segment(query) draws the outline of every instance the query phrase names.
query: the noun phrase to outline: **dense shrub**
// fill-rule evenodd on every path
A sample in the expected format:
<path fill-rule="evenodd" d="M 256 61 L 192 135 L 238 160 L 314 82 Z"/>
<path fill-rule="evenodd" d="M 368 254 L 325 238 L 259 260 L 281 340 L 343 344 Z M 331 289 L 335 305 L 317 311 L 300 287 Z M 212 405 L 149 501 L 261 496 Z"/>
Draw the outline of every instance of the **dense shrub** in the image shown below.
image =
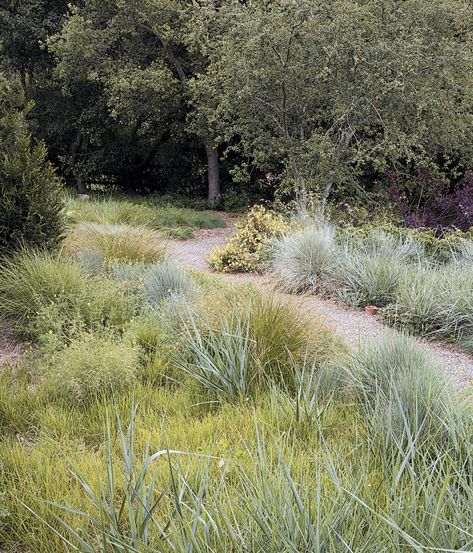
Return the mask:
<path fill-rule="evenodd" d="M 402 213 L 406 226 L 412 227 L 455 228 L 467 231 L 473 226 L 473 176 L 472 172 L 463 173 L 463 178 L 458 180 L 458 173 L 455 179 L 450 180 L 450 169 L 442 177 L 437 171 L 433 171 L 424 168 L 420 170 L 411 183 L 409 179 L 400 183 L 394 172 L 389 173 L 388 178 L 390 182 L 389 192 L 392 199 Z"/>
<path fill-rule="evenodd" d="M 87 404 L 97 398 L 119 393 L 130 388 L 134 384 L 138 360 L 138 352 L 128 344 L 118 343 L 106 338 L 85 333 L 75 340 L 65 349 L 57 352 L 48 358 L 45 368 L 46 385 L 51 387 L 59 395 L 74 404 Z"/>
<path fill-rule="evenodd" d="M 239 224 L 235 234 L 228 243 L 214 250 L 211 254 L 208 261 L 211 268 L 219 272 L 251 272 L 259 269 L 262 258 L 262 250 L 272 238 L 283 235 L 288 229 L 288 225 L 282 216 L 267 210 L 262 206 L 254 206 L 244 221 Z"/>
<path fill-rule="evenodd" d="M 25 117 L 33 105 L 24 106 L 24 97 L 0 75 L 0 254 L 10 253 L 22 247 L 36 247 L 48 249 L 54 248 L 59 242 L 64 230 L 62 183 L 52 166 L 48 161 L 46 148 L 43 143 L 33 143 Z"/>

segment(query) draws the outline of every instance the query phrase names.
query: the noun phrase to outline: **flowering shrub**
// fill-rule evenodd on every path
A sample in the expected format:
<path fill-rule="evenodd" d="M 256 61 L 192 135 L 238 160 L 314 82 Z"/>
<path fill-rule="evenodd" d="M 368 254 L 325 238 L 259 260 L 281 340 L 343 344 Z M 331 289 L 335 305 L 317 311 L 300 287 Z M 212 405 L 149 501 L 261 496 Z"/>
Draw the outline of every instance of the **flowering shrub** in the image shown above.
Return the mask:
<path fill-rule="evenodd" d="M 237 231 L 227 244 L 213 250 L 208 260 L 210 266 L 214 271 L 227 273 L 234 272 L 250 272 L 258 270 L 261 266 L 262 252 L 272 238 L 283 235 L 289 229 L 289 225 L 282 216 L 268 210 L 262 206 L 254 206 L 247 216 L 246 220 L 237 227 Z"/>

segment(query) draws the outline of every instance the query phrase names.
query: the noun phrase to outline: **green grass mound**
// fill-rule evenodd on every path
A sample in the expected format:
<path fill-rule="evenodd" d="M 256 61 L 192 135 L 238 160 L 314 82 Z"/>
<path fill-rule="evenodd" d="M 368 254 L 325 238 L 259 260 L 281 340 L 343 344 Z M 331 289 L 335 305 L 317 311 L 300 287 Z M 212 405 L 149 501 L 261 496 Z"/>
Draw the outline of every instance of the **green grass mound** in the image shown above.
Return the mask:
<path fill-rule="evenodd" d="M 194 229 L 207 229 L 224 228 L 226 224 L 225 219 L 219 214 L 206 211 L 197 211 L 192 209 L 167 205 L 160 205 L 152 200 L 146 201 L 138 201 L 132 198 L 114 199 L 113 197 L 104 199 L 92 199 L 88 201 L 81 201 L 71 198 L 67 201 L 67 216 L 72 223 L 94 223 L 104 225 L 123 225 L 144 227 L 148 229 L 159 230 L 172 237 L 184 239 L 192 238 Z"/>

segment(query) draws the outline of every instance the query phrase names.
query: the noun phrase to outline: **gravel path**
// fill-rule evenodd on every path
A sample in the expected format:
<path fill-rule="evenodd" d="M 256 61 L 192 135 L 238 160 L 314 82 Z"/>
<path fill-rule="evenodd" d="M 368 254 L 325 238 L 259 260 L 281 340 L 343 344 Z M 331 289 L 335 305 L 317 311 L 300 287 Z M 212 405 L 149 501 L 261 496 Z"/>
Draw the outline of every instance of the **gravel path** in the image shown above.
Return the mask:
<path fill-rule="evenodd" d="M 349 309 L 335 302 L 312 295 L 295 296 L 276 291 L 280 296 L 297 303 L 308 316 L 317 315 L 330 327 L 344 337 L 353 350 L 385 333 L 395 333 L 396 331 L 382 324 L 378 319 L 365 313 L 364 311 Z M 197 230 L 193 239 L 185 241 L 169 240 L 169 248 L 171 255 L 182 267 L 208 271 L 206 260 L 213 248 L 225 243 L 234 228 L 234 220 L 227 217 L 228 227 L 223 229 L 205 230 Z M 473 383 L 473 357 L 449 345 L 418 339 L 452 378 L 459 388 Z M 25 349 L 25 344 L 20 342 L 4 323 L 0 328 L 0 365 L 14 365 L 18 363 Z M 241 274 L 230 274 L 222 277 L 236 283 L 253 283 L 263 289 L 274 290 L 274 283 L 269 275 Z"/>
<path fill-rule="evenodd" d="M 22 355 L 26 349 L 26 344 L 20 341 L 19 340 L 6 322 L 0 322 L 0 367 L 3 365 L 13 367 L 18 364 Z"/>
<path fill-rule="evenodd" d="M 297 296 L 276 292 L 281 296 L 286 298 L 290 301 L 297 301 L 300 305 L 302 310 L 310 316 L 316 314 L 329 326 L 341 335 L 352 348 L 356 349 L 367 342 L 387 333 L 397 333 L 394 329 L 388 327 L 381 323 L 377 318 L 367 314 L 363 311 L 350 309 L 330 300 L 324 299 L 314 295 Z M 206 260 L 213 248 L 224 243 L 233 230 L 230 219 L 230 228 L 207 231 L 202 230 L 197 232 L 194 239 L 182 242 L 174 241 L 169 242 L 170 251 L 173 258 L 183 267 L 209 271 Z M 463 387 L 473 383 L 473 357 L 449 345 L 429 342 L 422 339 L 418 339 L 434 358 L 447 372 L 452 378 L 456 386 Z M 274 290 L 274 283 L 269 275 L 264 276 L 251 274 L 231 274 L 223 277 L 237 283 L 251 282 L 260 287 L 270 290 Z"/>

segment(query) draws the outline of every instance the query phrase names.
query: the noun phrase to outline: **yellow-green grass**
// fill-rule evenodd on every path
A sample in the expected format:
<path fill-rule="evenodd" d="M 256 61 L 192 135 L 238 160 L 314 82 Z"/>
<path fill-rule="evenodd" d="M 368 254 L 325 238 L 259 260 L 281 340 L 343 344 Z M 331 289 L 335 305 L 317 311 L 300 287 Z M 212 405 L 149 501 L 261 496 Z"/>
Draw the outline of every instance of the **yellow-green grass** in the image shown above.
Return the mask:
<path fill-rule="evenodd" d="M 150 200 L 135 198 L 116 198 L 111 197 L 103 199 L 92 199 L 88 201 L 80 201 L 71 197 L 66 203 L 66 211 L 69 221 L 74 223 L 87 222 L 110 225 L 122 225 L 143 226 L 147 228 L 159 230 L 172 237 L 183 239 L 192 238 L 194 229 L 207 229 L 222 228 L 226 226 L 225 219 L 216 213 L 176 207 L 169 205 L 159 205 Z"/>
<path fill-rule="evenodd" d="M 142 262 L 151 262 L 162 261 L 166 255 L 166 245 L 153 231 L 144 227 L 123 225 L 114 225 L 84 224 L 70 232 L 63 242 L 64 251 L 70 255 L 77 257 L 87 251 L 98 252 L 109 262 L 118 261 L 131 263 Z"/>
<path fill-rule="evenodd" d="M 99 494 L 99 478 L 106 487 L 106 462 L 108 445 L 114 462 L 115 499 L 117 510 L 124 493 L 121 478 L 123 463 L 115 412 L 119 413 L 125 431 L 134 402 L 140 402 L 134 430 L 137 468 L 142 465 L 142 456 L 166 449 L 192 453 L 171 453 L 158 456 L 154 487 L 156 500 L 164 492 L 160 505 L 154 513 L 149 535 L 150 551 L 172 551 L 161 541 L 158 527 L 168 527 L 170 537 L 178 542 L 177 530 L 183 526 L 188 531 L 197 524 L 200 545 L 198 551 L 238 551 L 240 546 L 256 552 L 262 540 L 269 540 L 261 551 L 304 551 L 304 543 L 315 546 L 317 528 L 330 553 L 342 550 L 337 534 L 357 551 L 374 551 L 375 544 L 387 551 L 428 551 L 427 546 L 462 546 L 468 543 L 468 528 L 455 528 L 444 521 L 454 507 L 460 524 L 469 523 L 467 489 L 458 494 L 457 485 L 468 486 L 463 467 L 451 455 L 437 458 L 435 475 L 428 470 L 432 459 L 418 452 L 412 458 L 397 456 L 388 459 L 380 449 L 373 446 L 360 410 L 351 402 L 330 402 L 309 431 L 302 437 L 293 431 L 292 419 L 277 392 L 261 394 L 253 401 L 215 407 L 196 403 L 192 392 L 185 388 L 169 389 L 138 385 L 133 392 L 105 402 L 92 404 L 83 410 L 74 410 L 52 398 L 40 396 L 32 407 L 35 411 L 34 423 L 18 432 L 5 434 L 0 444 L 2 463 L 1 481 L 4 492 L 0 541 L 7 552 L 21 550 L 52 553 L 64 547 L 54 530 L 71 537 L 55 516 L 75 529 L 83 527 L 87 540 L 94 534 L 92 525 L 84 523 L 80 514 L 68 512 L 44 501 L 67 505 L 96 516 L 98 512 L 73 474 L 79 474 L 95 494 Z M 201 485 L 205 485 L 201 521 L 196 523 L 195 504 L 187 493 L 191 488 L 197 496 Z M 178 489 L 188 490 L 182 497 L 182 520 L 176 509 L 170 466 Z M 202 525 L 210 521 L 210 544 L 203 543 Z M 108 418 L 111 429 L 110 444 L 102 431 Z M 227 524 L 242 534 L 232 538 Z M 6 400 L 14 404 L 19 401 L 14 393 Z M 225 515 L 232 518 L 226 525 L 221 518 Z M 148 473 L 147 485 L 152 486 Z"/>
<path fill-rule="evenodd" d="M 11 514 L 3 518 L 0 527 L 0 541 L 9 552 L 21 547 L 40 553 L 58 551 L 62 548 L 59 538 L 38 518 L 28 510 L 27 506 L 48 523 L 60 529 L 52 514 L 55 510 L 46 504 L 43 499 L 88 510 L 93 508 L 78 482 L 71 477 L 70 463 L 96 488 L 98 475 L 104 478 L 105 448 L 103 430 L 107 414 L 113 422 L 115 407 L 119 410 L 124 421 L 128 420 L 133 400 L 140 402 L 136 426 L 137 456 L 142 456 L 149 441 L 151 453 L 166 448 L 219 457 L 211 461 L 204 457 L 175 455 L 172 461 L 181 463 L 190 481 L 209 462 L 209 489 L 218 483 L 223 473 L 236 498 L 239 493 L 238 472 L 243 467 L 251 473 L 257 454 L 256 424 L 269 444 L 282 443 L 281 451 L 289 456 L 295 447 L 291 440 L 279 440 L 290 428 L 290 418 L 283 408 L 276 407 L 272 398 L 266 395 L 259 397 L 257 402 L 227 406 L 217 409 L 195 404 L 195 397 L 187 390 L 156 389 L 150 386 L 138 386 L 133 393 L 123 395 L 114 402 L 96 403 L 84 410 L 71 410 L 69 406 L 43 396 L 34 401 L 34 413 L 31 427 L 20 426 L 18 434 L 11 426 L 0 444 L 0 455 L 2 459 L 2 487 L 5 491 L 3 508 Z M 321 424 L 322 431 L 326 427 L 328 443 L 334 443 L 349 456 L 361 428 L 357 422 L 357 415 L 344 405 L 334 405 L 327 411 Z M 302 464 L 298 469 L 314 478 L 318 455 L 325 457 L 317 432 L 302 441 L 296 441 L 297 455 L 301 456 Z M 166 489 L 169 493 L 169 477 L 168 460 L 164 457 L 157 475 L 156 490 Z M 169 498 L 164 509 L 156 514 L 164 526 L 168 517 Z M 66 522 L 77 526 L 80 517 L 60 512 Z M 114 437 L 113 452 L 118 464 L 120 445 Z M 276 466 L 277 456 L 274 450 L 271 465 Z M 10 403 L 17 403 L 15 396 L 9 395 Z M 117 430 L 114 424 L 114 436 Z"/>
<path fill-rule="evenodd" d="M 185 299 L 166 298 L 150 307 L 126 282 L 114 282 L 109 272 L 92 278 L 70 263 L 79 276 L 58 301 L 56 288 L 34 289 L 37 350 L 20 368 L 0 372 L 0 546 L 6 553 L 76 551 L 87 553 L 224 552 L 248 551 L 254 553 L 413 551 L 472 550 L 473 515 L 471 511 L 473 452 L 470 414 L 416 343 L 404 337 L 381 340 L 353 359 L 342 341 L 316 317 L 304 318 L 296 305 L 246 286 L 238 290 L 207 276 L 193 274 L 200 293 Z M 240 395 L 217 392 L 195 377 L 223 367 L 221 359 L 238 367 L 242 351 L 249 384 Z M 45 267 L 45 283 L 56 282 L 56 274 L 70 275 L 62 257 L 47 256 L 31 260 Z M 142 501 L 159 501 L 144 533 Z M 85 383 L 83 400 L 69 391 L 74 379 Z M 26 313 L 27 303 L 21 290 L 18 313 Z M 9 283 L 25 264 L 21 259 L 16 271 L 7 275 Z M 161 451 L 144 473 L 147 458 Z M 120 521 L 106 518 L 113 508 Z M 29 271 L 27 283 L 34 282 L 34 271 Z M 89 495 L 104 495 L 94 504 Z M 122 499 L 130 502 L 121 510 Z"/>

